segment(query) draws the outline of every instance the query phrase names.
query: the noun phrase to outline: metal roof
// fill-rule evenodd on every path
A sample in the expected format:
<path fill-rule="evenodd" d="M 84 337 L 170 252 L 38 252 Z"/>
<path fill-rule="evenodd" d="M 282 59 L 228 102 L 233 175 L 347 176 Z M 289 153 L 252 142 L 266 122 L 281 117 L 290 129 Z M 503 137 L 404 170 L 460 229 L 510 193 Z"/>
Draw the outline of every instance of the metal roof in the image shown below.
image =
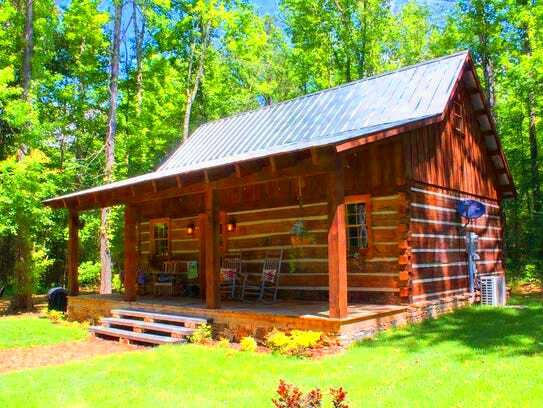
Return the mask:
<path fill-rule="evenodd" d="M 161 178 L 268 156 L 338 143 L 439 115 L 443 113 L 468 55 L 466 51 L 342 85 L 201 125 L 156 171 L 139 176 L 55 198 L 44 202 L 71 198 L 87 194 L 111 190 Z"/>
<path fill-rule="evenodd" d="M 449 99 L 450 94 L 467 56 L 466 51 L 454 55 L 430 61 L 388 73 L 357 81 L 251 111 L 204 124 L 191 135 L 157 171 L 175 171 L 181 173 L 266 156 L 335 143 L 431 117 L 442 113 Z"/>

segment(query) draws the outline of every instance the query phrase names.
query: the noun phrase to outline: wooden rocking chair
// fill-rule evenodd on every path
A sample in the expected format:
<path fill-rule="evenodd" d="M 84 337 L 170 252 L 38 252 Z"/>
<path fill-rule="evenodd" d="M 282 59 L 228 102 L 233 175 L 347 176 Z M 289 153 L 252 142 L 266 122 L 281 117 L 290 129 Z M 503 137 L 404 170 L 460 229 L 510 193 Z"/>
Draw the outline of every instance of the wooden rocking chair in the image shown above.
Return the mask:
<path fill-rule="evenodd" d="M 236 299 L 236 290 L 241 287 L 241 254 L 236 254 L 238 255 L 226 256 L 222 258 L 220 270 L 220 289 L 221 295 L 225 295 L 231 299 Z"/>
<path fill-rule="evenodd" d="M 174 292 L 175 275 L 178 274 L 178 269 L 179 265 L 178 262 L 172 261 L 167 261 L 163 263 L 163 268 L 160 274 L 154 274 L 153 289 L 153 295 L 157 295 L 160 294 L 160 288 L 168 288 L 170 296 L 173 296 Z"/>
<path fill-rule="evenodd" d="M 279 280 L 281 269 L 283 254 L 283 250 L 280 250 L 279 254 L 274 256 L 268 253 L 264 261 L 260 282 L 252 283 L 249 280 L 248 275 L 245 275 L 242 286 L 241 300 L 244 300 L 246 295 L 256 295 L 260 301 L 263 301 L 266 294 L 271 294 L 274 302 L 277 300 L 277 296 Z"/>

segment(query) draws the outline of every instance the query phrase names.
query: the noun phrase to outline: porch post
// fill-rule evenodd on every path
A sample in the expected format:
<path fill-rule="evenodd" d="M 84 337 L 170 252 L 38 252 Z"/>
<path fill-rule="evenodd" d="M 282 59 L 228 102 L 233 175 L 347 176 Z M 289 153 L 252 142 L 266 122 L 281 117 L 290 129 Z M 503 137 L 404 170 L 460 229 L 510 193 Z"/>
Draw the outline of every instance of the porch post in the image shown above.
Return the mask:
<path fill-rule="evenodd" d="M 207 188 L 205 198 L 205 206 L 206 212 L 204 234 L 205 250 L 206 304 L 209 309 L 217 309 L 221 307 L 218 269 L 219 271 L 219 242 L 218 213 L 216 192 L 210 187 Z"/>
<path fill-rule="evenodd" d="M 328 245 L 329 290 L 329 316 L 332 318 L 345 318 L 348 314 L 347 283 L 347 260 L 345 215 L 344 192 L 344 162 L 342 156 L 337 156 L 336 159 L 335 171 L 330 175 L 329 186 L 329 216 Z"/>
<path fill-rule="evenodd" d="M 133 301 L 136 299 L 137 291 L 137 254 L 136 243 L 137 239 L 135 207 L 128 205 L 125 207 L 124 220 L 124 298 L 128 301 Z"/>
<path fill-rule="evenodd" d="M 69 295 L 73 296 L 78 295 L 79 291 L 78 276 L 79 254 L 79 238 L 78 234 L 79 228 L 79 219 L 78 212 L 73 209 L 69 209 L 69 218 L 68 222 L 69 230 L 68 249 L 67 260 L 68 266 L 67 287 Z"/>
<path fill-rule="evenodd" d="M 206 296 L 206 249 L 205 234 L 207 222 L 207 215 L 204 213 L 198 215 L 198 224 L 199 246 L 199 272 L 200 290 L 200 294 L 202 302 L 205 302 Z"/>

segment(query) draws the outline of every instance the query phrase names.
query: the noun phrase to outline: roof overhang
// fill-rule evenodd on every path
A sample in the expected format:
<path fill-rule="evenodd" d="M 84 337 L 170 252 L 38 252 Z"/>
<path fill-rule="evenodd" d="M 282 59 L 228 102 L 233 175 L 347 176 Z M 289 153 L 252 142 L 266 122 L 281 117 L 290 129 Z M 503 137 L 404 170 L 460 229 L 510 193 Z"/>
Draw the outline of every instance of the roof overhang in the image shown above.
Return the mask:
<path fill-rule="evenodd" d="M 381 124 L 376 128 L 354 129 L 332 137 L 276 147 L 233 157 L 225 157 L 191 166 L 166 170 L 159 170 L 142 175 L 44 200 L 43 204 L 56 208 L 81 208 L 81 200 L 87 200 L 84 209 L 96 208 L 135 201 L 135 188 L 145 186 L 150 187 L 158 193 L 156 183 L 165 180 L 173 181 L 178 187 L 178 195 L 194 193 L 200 191 L 183 186 L 182 178 L 202 174 L 207 178 L 207 172 L 220 168 L 236 166 L 240 164 L 286 154 L 295 154 L 305 150 L 311 150 L 333 146 L 336 152 L 341 153 L 360 146 L 398 135 L 404 132 L 444 121 L 446 110 L 439 114 L 425 117 L 407 118 L 394 122 Z M 466 59 L 461 69 L 449 98 L 449 106 L 459 82 L 463 80 L 467 87 L 472 91 L 471 102 L 478 114 L 478 119 L 487 150 L 497 174 L 497 178 L 503 197 L 515 197 L 516 193 L 509 167 L 496 131 L 496 127 L 486 101 L 470 54 L 466 52 Z M 114 199 L 110 198 L 113 193 L 119 195 Z M 155 194 L 156 198 L 167 195 Z"/>
<path fill-rule="evenodd" d="M 336 148 L 339 153 L 400 134 L 419 127 L 441 122 L 445 119 L 459 84 L 463 81 L 470 94 L 470 102 L 477 115 L 477 119 L 481 133 L 484 139 L 485 146 L 495 172 L 501 195 L 505 198 L 515 198 L 517 194 L 512 175 L 499 137 L 496 128 L 496 124 L 487 102 L 470 53 L 467 53 L 465 63 L 458 77 L 451 93 L 447 107 L 442 114 L 416 122 L 379 132 L 372 135 L 367 135 L 338 144 Z"/>

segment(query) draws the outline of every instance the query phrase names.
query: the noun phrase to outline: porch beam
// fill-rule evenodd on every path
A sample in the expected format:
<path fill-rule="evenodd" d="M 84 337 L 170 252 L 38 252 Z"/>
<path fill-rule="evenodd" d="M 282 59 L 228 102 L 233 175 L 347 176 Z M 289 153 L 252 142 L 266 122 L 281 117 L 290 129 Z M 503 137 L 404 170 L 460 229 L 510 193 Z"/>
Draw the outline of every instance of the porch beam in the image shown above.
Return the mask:
<path fill-rule="evenodd" d="M 217 202 L 217 193 L 211 188 L 207 188 L 205 195 L 205 205 L 206 211 L 204 235 L 205 245 L 205 265 L 206 287 L 206 304 L 209 309 L 218 309 L 221 307 L 219 283 L 219 218 Z"/>
<path fill-rule="evenodd" d="M 68 266 L 67 281 L 68 279 L 67 287 L 69 295 L 73 296 L 78 295 L 79 291 L 78 275 L 79 257 L 79 216 L 77 211 L 70 208 L 69 213 L 68 226 L 69 230 L 68 249 L 67 260 Z"/>
<path fill-rule="evenodd" d="M 328 242 L 329 293 L 329 317 L 339 319 L 347 317 L 348 313 L 347 262 L 345 215 L 344 190 L 344 161 L 343 156 L 337 155 L 335 162 L 335 171 L 330 174 L 329 179 L 329 219 Z"/>
<path fill-rule="evenodd" d="M 137 258 L 136 243 L 137 239 L 136 222 L 136 209 L 132 206 L 126 206 L 124 216 L 124 296 L 125 300 L 130 301 L 136 300 L 137 292 Z"/>

